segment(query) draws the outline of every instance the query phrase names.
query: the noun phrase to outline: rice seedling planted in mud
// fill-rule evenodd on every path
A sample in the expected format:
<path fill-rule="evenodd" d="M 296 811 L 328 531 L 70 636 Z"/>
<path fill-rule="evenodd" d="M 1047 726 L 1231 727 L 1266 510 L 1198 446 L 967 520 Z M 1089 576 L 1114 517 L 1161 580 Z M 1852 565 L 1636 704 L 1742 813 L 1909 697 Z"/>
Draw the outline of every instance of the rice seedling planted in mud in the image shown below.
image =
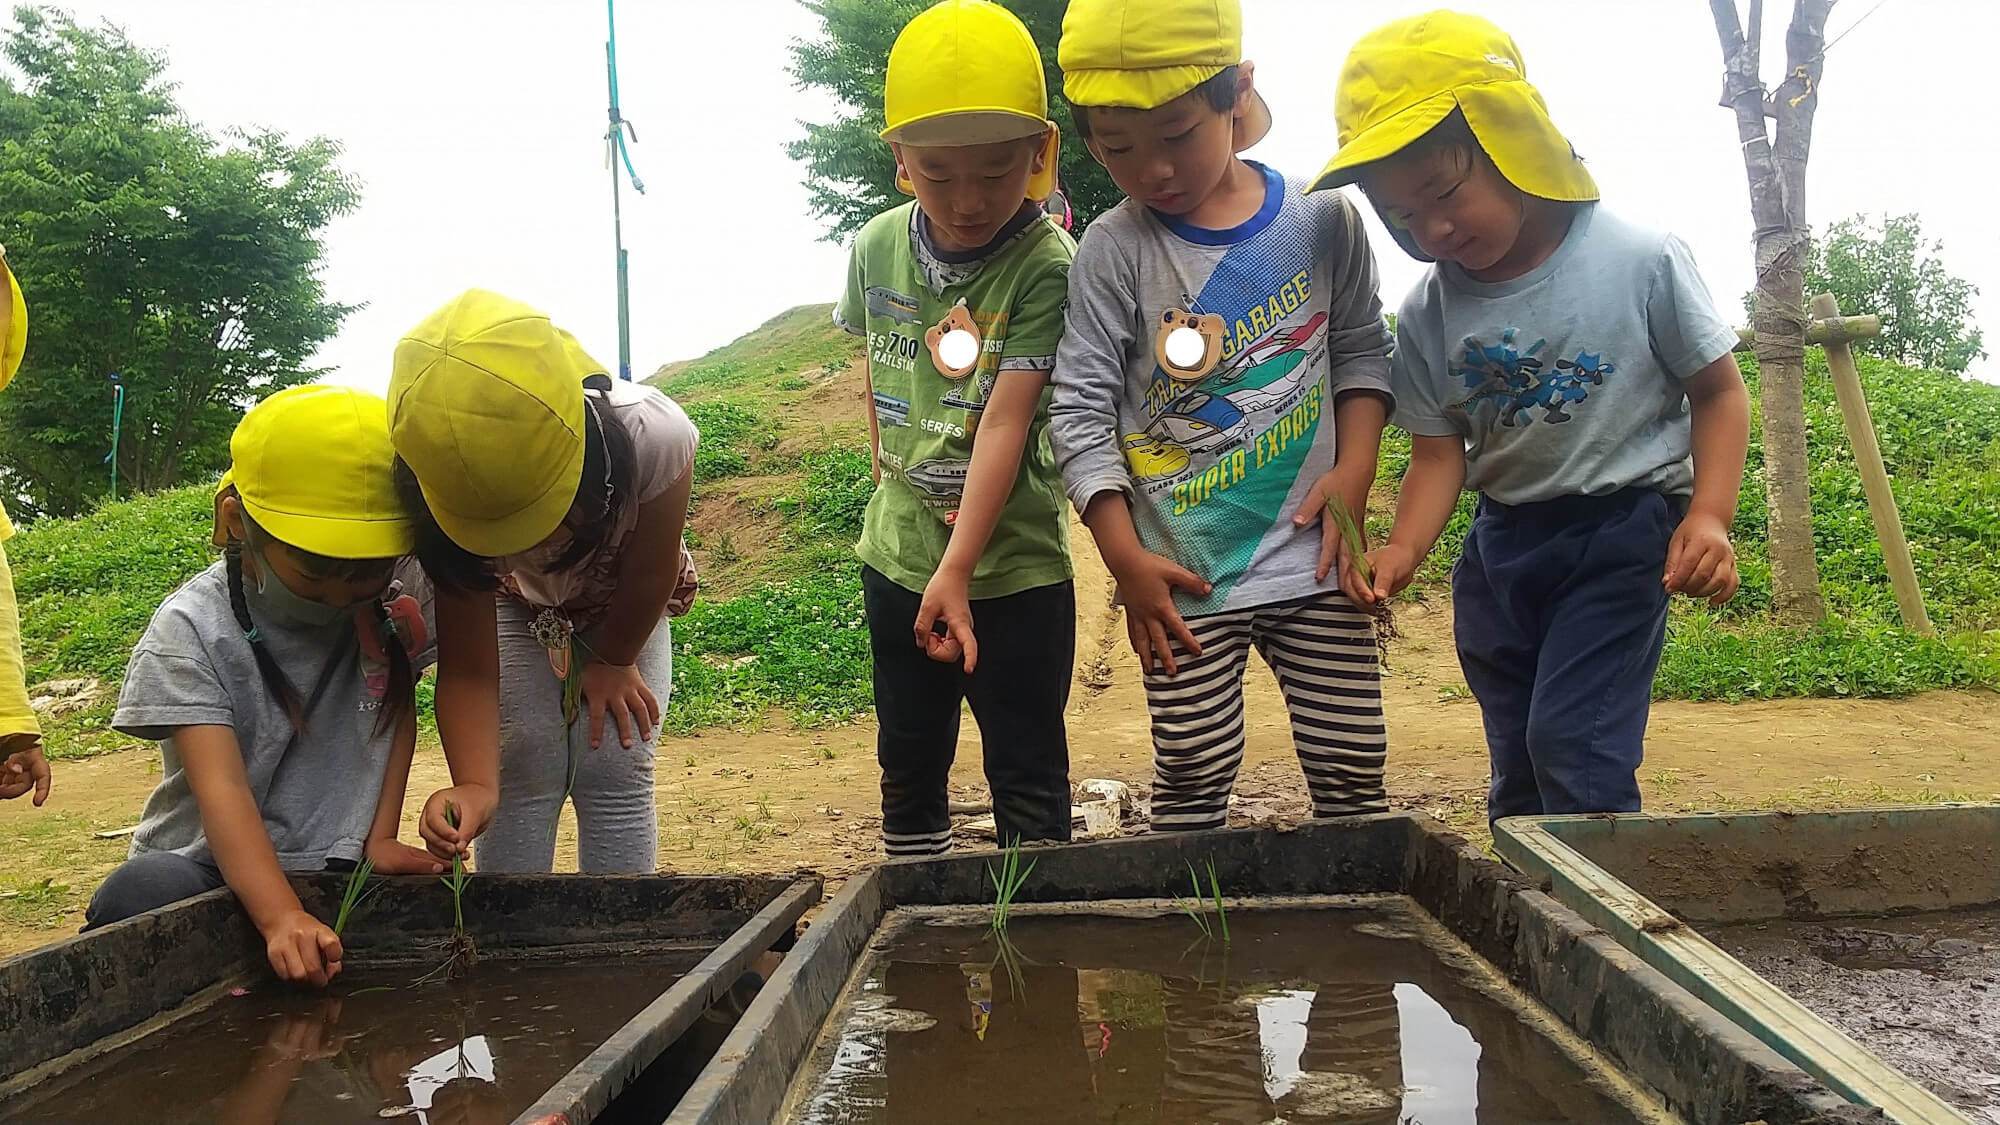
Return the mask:
<path fill-rule="evenodd" d="M 382 884 L 372 881 L 373 869 L 372 861 L 364 858 L 360 865 L 353 869 L 347 881 L 332 929 L 337 937 L 343 933 L 348 922 L 360 905 L 379 890 Z"/>
<path fill-rule="evenodd" d="M 1024 870 L 1020 864 L 1020 843 L 1018 837 L 1003 853 L 1001 868 L 997 873 L 990 864 L 987 868 L 996 896 L 992 910 L 990 930 L 997 935 L 1004 935 L 1012 905 L 1017 894 L 1038 861 L 1030 860 Z"/>
<path fill-rule="evenodd" d="M 1191 861 L 1186 862 L 1192 889 L 1192 897 L 1189 901 L 1174 895 L 1174 902 L 1196 925 L 1200 931 L 1199 942 L 1218 935 L 1226 946 L 1230 941 L 1226 912 L 1220 890 L 1219 879 L 1213 860 L 1209 859 L 1206 865 L 1208 880 L 1206 889 Z M 1211 902 L 1214 908 L 1215 920 L 1211 922 L 1205 909 Z"/>

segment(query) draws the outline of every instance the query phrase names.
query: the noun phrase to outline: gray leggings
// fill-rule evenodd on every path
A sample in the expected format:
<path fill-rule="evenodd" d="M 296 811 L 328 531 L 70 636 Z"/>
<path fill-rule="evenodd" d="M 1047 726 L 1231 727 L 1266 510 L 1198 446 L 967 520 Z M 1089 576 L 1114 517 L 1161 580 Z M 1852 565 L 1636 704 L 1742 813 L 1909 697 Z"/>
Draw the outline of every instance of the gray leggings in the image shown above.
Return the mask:
<path fill-rule="evenodd" d="M 565 730 L 560 682 L 554 675 L 545 650 L 530 634 L 531 611 L 504 597 L 498 600 L 501 708 L 500 797 L 492 824 L 475 846 L 476 867 L 483 872 L 550 872 L 553 867 L 557 829 L 566 787 L 578 819 L 579 871 L 590 874 L 653 873 L 657 868 L 658 825 L 654 791 L 654 754 L 658 733 L 625 749 L 611 726 L 598 749 L 590 749 L 587 716 Z M 672 685 L 671 629 L 663 617 L 636 660 L 641 676 L 665 709 Z"/>

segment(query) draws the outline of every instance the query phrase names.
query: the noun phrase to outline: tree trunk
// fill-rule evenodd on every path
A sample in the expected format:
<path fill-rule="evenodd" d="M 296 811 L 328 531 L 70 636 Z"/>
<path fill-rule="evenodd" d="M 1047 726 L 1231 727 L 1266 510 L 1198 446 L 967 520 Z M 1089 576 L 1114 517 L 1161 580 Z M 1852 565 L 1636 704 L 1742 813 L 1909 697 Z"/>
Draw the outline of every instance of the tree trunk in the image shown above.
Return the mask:
<path fill-rule="evenodd" d="M 1748 37 L 1739 25 L 1734 0 L 1710 0 L 1727 67 L 1723 105 L 1735 110 L 1750 192 L 1757 276 L 1753 316 L 1754 350 L 1759 363 L 1769 548 L 1775 616 L 1785 624 L 1812 624 L 1826 616 L 1813 543 L 1803 391 L 1806 315 L 1802 278 L 1810 241 L 1805 214 L 1805 175 L 1818 90 L 1825 20 L 1833 0 L 1795 0 L 1794 18 L 1787 35 L 1788 74 L 1769 103 L 1758 70 L 1762 2 L 1752 0 Z M 1767 114 L 1777 119 L 1775 147 L 1765 123 Z"/>

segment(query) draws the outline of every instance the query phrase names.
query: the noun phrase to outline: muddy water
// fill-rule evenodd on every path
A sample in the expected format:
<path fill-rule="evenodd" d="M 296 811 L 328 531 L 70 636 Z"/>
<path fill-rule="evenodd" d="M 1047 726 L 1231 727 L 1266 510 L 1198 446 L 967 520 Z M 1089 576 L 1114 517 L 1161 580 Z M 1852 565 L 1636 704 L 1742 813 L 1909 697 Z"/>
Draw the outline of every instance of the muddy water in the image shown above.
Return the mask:
<path fill-rule="evenodd" d="M 1355 1125 L 1522 1125 L 1572 1121 L 1603 1125 L 1660 1120 L 1656 1111 L 1633 1111 L 1611 1082 L 1599 1081 L 1541 1020 L 1509 1010 L 1502 987 L 1460 947 L 1443 953 L 1444 931 L 1411 907 L 1392 899 L 1363 908 L 1229 911 L 1230 943 L 1203 939 L 1186 916 L 1017 915 L 1008 928 L 1014 951 L 1005 957 L 983 929 L 903 917 L 879 934 L 857 993 L 834 1014 L 811 1069 L 793 1091 L 792 1125 L 1039 1125 L 1050 1122 L 1132 1125 L 1266 1125 L 1274 1122 Z"/>
<path fill-rule="evenodd" d="M 1980 910 L 1812 923 L 1783 922 L 1719 927 L 1707 932 L 1711 940 L 1876 1054 L 1979 1121 L 2000 1124 L 2000 907 Z"/>
<path fill-rule="evenodd" d="M 412 986 L 423 968 L 348 968 L 322 996 L 272 982 L 232 995 L 125 1048 L 69 1071 L 0 1107 L 0 1125 L 123 1125 L 127 1123 L 247 1125 L 372 1125 L 387 1120 L 424 1125 L 505 1125 L 699 960 L 700 952 L 583 963 L 483 960 L 460 981 Z"/>

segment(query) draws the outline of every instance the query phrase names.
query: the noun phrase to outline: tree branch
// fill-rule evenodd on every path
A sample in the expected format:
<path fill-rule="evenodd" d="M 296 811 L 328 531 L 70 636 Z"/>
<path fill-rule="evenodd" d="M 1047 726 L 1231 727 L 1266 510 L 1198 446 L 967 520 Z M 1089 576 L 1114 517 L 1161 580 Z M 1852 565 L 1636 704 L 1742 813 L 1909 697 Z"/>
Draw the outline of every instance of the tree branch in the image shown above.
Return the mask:
<path fill-rule="evenodd" d="M 1766 95 L 1756 67 L 1758 54 L 1753 40 L 1746 40 L 1733 0 L 1709 0 L 1725 62 L 1725 88 L 1720 104 L 1735 111 L 1750 190 L 1752 216 L 1758 234 L 1786 228 L 1788 221 L 1779 169 L 1774 159 L 1764 111 Z M 1753 0 L 1752 18 L 1761 23 L 1761 0 Z"/>

